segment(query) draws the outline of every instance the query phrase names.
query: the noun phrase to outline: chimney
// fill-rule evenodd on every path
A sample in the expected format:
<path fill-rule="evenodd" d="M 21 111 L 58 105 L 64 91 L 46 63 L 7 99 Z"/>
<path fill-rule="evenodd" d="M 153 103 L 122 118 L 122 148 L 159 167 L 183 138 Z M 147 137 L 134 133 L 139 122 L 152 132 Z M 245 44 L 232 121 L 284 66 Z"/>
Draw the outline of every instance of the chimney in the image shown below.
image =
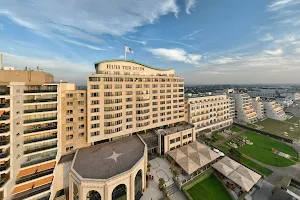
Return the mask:
<path fill-rule="evenodd" d="M 0 70 L 3 70 L 2 58 L 2 54 L 0 52 Z"/>

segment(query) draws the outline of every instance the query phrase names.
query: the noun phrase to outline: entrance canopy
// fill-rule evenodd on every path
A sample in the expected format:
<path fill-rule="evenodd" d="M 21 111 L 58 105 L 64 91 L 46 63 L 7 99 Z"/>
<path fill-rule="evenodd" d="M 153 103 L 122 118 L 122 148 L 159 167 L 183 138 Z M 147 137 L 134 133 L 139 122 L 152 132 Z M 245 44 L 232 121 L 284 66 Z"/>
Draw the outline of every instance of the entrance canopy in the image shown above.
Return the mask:
<path fill-rule="evenodd" d="M 233 160 L 228 157 L 224 157 L 224 158 L 217 162 L 212 165 L 212 167 L 221 173 L 226 177 L 241 187 L 247 192 L 258 182 L 261 177 L 262 176 L 258 174 Z"/>
<path fill-rule="evenodd" d="M 166 153 L 188 174 L 191 174 L 199 169 L 215 160 L 220 157 L 219 154 L 213 151 L 208 147 L 196 141 L 194 142 L 193 142 L 173 150 Z"/>

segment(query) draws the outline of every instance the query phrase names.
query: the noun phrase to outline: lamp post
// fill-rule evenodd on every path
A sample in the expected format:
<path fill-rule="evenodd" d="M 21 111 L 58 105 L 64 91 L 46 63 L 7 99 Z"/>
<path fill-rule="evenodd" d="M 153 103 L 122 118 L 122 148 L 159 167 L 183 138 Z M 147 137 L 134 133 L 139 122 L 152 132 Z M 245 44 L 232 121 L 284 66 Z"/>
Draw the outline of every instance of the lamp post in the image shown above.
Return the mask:
<path fill-rule="evenodd" d="M 277 161 L 277 155 L 276 158 L 276 166 L 278 166 Z"/>

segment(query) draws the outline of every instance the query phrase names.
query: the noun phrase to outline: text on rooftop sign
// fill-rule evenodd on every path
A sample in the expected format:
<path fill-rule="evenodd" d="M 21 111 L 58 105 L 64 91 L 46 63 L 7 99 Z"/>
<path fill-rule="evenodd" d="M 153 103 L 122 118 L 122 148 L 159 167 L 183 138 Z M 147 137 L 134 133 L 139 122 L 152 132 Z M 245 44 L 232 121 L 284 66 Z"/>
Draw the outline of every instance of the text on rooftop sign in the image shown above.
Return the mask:
<path fill-rule="evenodd" d="M 114 69 L 127 70 L 131 70 L 144 71 L 144 67 L 134 66 L 127 66 L 115 65 L 107 64 L 107 69 Z"/>

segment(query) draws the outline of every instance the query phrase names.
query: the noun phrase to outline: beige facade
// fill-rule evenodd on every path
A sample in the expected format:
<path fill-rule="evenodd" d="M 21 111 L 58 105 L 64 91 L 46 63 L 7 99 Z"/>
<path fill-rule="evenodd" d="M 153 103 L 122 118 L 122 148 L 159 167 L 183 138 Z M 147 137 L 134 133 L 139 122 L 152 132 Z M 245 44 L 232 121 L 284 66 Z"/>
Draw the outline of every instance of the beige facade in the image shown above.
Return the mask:
<path fill-rule="evenodd" d="M 90 76 L 88 80 L 88 95 L 87 99 L 88 103 L 87 107 L 88 109 L 88 142 L 104 141 L 113 138 L 118 138 L 149 129 L 159 127 L 176 123 L 184 120 L 184 80 L 174 75 L 174 69 L 168 70 L 159 70 L 131 61 L 106 61 L 98 63 L 95 63 L 96 73 Z"/>
<path fill-rule="evenodd" d="M 266 118 L 265 114 L 263 101 L 259 98 L 261 97 L 255 97 L 257 98 L 253 98 L 253 105 L 255 112 L 256 110 L 258 120 L 262 120 Z"/>
<path fill-rule="evenodd" d="M 232 104 L 230 98 L 225 94 L 218 95 L 212 95 L 200 97 L 185 98 L 185 102 L 187 111 L 186 118 L 190 123 L 194 124 L 197 137 L 203 134 L 210 134 L 214 131 L 220 130 L 228 127 L 232 125 L 233 121 L 232 116 Z"/>
<path fill-rule="evenodd" d="M 58 93 L 58 84 L 48 83 L 53 81 L 53 75 L 39 71 L 4 70 L 0 70 L 1 83 L 0 90 L 0 135 L 1 139 L 0 148 L 0 173 L 1 177 L 0 184 L 0 198 L 5 199 L 32 199 L 50 196 L 51 190 L 51 183 L 53 179 L 53 174 L 58 157 L 58 146 L 57 117 L 58 113 L 57 108 L 58 101 L 57 97 Z"/>
<path fill-rule="evenodd" d="M 265 110 L 265 114 L 267 118 L 269 118 L 277 120 L 283 121 L 287 119 L 287 116 L 283 110 L 282 106 L 277 103 L 274 101 L 263 101 L 263 103 Z"/>
<path fill-rule="evenodd" d="M 89 146 L 89 143 L 87 143 L 87 111 L 86 90 L 77 90 L 75 83 L 60 83 L 60 103 L 59 107 L 60 111 L 60 143 L 61 141 L 60 149 L 62 155 L 69 153 L 75 152 L 76 149 L 84 147 Z"/>

